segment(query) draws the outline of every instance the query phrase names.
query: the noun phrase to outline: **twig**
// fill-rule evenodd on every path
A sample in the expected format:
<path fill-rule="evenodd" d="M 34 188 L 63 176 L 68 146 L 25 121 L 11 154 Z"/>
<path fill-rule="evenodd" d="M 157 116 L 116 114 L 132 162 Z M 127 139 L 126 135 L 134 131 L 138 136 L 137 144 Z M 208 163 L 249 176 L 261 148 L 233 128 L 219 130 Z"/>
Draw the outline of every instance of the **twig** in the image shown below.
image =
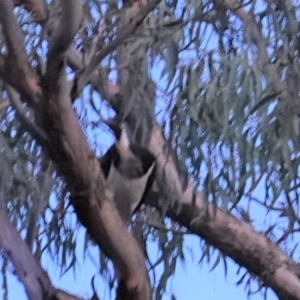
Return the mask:
<path fill-rule="evenodd" d="M 167 232 L 171 232 L 175 234 L 185 235 L 186 234 L 194 234 L 193 232 L 189 231 L 185 230 L 187 231 L 173 230 L 175 229 L 165 227 L 158 223 L 154 223 L 150 221 L 146 221 L 139 220 L 135 221 L 135 223 L 143 225 L 143 224 L 147 224 L 147 225 L 159 230 L 161 230 Z"/>
<path fill-rule="evenodd" d="M 7 100 L 9 106 L 10 102 L 11 103 L 22 123 L 25 127 L 27 127 L 29 133 L 42 145 L 49 145 L 49 139 L 46 133 L 34 123 L 33 122 L 27 115 L 28 111 L 30 110 L 25 107 L 23 107 L 22 103 L 20 100 L 20 96 L 14 88 L 8 85 L 5 86 L 6 90 L 9 96 L 10 101 Z"/>
<path fill-rule="evenodd" d="M 106 56 L 113 51 L 131 34 L 132 34 L 143 21 L 152 10 L 159 4 L 161 0 L 152 0 L 144 6 L 140 8 L 136 5 L 130 8 L 132 15 L 130 16 L 129 21 L 131 23 L 125 24 L 121 28 L 116 38 L 109 44 L 105 47 L 97 54 L 92 58 L 90 62 L 86 67 L 75 80 L 72 90 L 72 99 L 75 99 L 81 92 L 84 87 L 90 79 L 91 75 L 97 67 Z M 124 12 L 126 14 L 126 8 Z"/>
<path fill-rule="evenodd" d="M 0 110 L 1 110 L 8 107 L 9 105 L 10 107 L 10 103 L 9 100 L 7 100 L 5 101 L 0 104 Z"/>
<path fill-rule="evenodd" d="M 61 65 L 67 51 L 74 39 L 75 35 L 76 35 L 81 24 L 82 18 L 82 4 L 80 0 L 75 0 L 73 1 L 62 1 L 62 13 L 59 22 L 59 26 L 54 27 L 53 33 L 49 40 L 50 48 L 48 54 L 47 63 L 47 67 L 45 77 L 45 82 L 50 82 L 59 80 L 57 74 L 61 68 Z"/>

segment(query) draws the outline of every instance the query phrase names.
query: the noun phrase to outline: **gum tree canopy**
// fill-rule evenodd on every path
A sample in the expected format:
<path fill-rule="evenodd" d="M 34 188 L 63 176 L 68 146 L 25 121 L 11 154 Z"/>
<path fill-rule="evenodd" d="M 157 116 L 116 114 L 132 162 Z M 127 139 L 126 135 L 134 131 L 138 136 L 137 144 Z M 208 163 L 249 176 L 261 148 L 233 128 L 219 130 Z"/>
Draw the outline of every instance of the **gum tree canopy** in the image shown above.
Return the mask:
<path fill-rule="evenodd" d="M 83 247 L 85 253 L 99 246 L 100 256 L 96 257 L 98 276 L 102 276 L 118 299 L 161 299 L 178 262 L 186 259 L 185 234 L 199 236 L 199 249 L 193 249 L 200 263 L 209 262 L 212 268 L 221 262 L 226 270 L 229 257 L 243 268 L 238 283 L 244 285 L 248 294 L 272 289 L 280 299 L 300 299 L 300 270 L 297 263 L 299 255 L 299 188 L 300 112 L 299 23 L 300 9 L 298 1 L 170 0 L 118 0 L 91 1 L 1 0 L 0 5 L 0 204 L 0 244 L 4 291 L 7 273 L 12 271 L 23 284 L 29 299 L 80 299 L 54 287 L 51 277 L 40 267 L 43 257 L 51 257 L 62 272 L 75 271 L 78 264 L 75 247 Z M 154 187 L 127 229 L 116 211 L 112 194 L 103 175 L 98 159 L 104 153 L 105 131 L 102 120 L 119 115 L 129 126 L 131 140 L 147 148 L 156 156 L 157 166 Z M 155 241 L 158 260 L 146 259 L 150 240 Z M 86 228 L 86 240 L 78 241 L 78 230 Z M 153 279 L 158 265 L 164 267 L 158 278 Z M 93 280 L 94 288 L 100 297 L 101 292 Z M 81 286 L 83 293 L 89 287 Z"/>

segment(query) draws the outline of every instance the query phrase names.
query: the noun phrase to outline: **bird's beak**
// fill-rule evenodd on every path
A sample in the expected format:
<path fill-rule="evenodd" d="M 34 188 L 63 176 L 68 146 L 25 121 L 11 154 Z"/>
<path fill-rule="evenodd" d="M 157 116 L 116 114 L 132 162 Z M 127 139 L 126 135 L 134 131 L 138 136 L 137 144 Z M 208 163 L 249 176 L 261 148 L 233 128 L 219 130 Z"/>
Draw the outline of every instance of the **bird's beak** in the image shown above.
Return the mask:
<path fill-rule="evenodd" d="M 114 118 L 110 119 L 104 120 L 104 123 L 109 127 L 111 131 L 115 134 L 117 142 L 116 141 L 116 146 L 121 156 L 128 157 L 130 151 L 128 151 L 130 146 L 130 143 L 127 130 L 125 124 L 117 119 Z"/>

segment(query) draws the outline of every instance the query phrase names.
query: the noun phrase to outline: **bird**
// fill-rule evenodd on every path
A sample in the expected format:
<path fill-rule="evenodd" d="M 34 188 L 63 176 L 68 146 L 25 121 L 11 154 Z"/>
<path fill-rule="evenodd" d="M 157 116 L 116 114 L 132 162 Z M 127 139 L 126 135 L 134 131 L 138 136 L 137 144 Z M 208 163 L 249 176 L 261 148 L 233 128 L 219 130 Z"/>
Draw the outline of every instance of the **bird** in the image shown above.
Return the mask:
<path fill-rule="evenodd" d="M 148 149 L 130 141 L 125 123 L 111 119 L 105 121 L 105 122 L 113 132 L 116 138 L 116 141 L 100 159 L 100 164 L 109 187 L 113 193 L 116 206 L 120 216 L 127 225 L 131 218 L 131 217 L 138 209 L 143 202 L 152 186 L 155 178 L 156 160 L 153 154 Z"/>

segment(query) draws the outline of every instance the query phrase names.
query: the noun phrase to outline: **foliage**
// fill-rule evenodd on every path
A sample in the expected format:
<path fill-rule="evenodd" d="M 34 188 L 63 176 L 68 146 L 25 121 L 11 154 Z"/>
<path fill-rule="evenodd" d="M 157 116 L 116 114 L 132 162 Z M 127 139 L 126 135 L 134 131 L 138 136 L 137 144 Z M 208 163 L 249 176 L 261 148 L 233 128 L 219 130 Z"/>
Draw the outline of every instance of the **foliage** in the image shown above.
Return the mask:
<path fill-rule="evenodd" d="M 300 251 L 295 238 L 299 230 L 299 151 L 299 92 L 297 84 L 299 77 L 299 36 L 297 27 L 300 9 L 294 1 L 239 1 L 247 13 L 253 13 L 263 35 L 274 77 L 270 79 L 259 56 L 259 50 L 243 32 L 244 26 L 236 14 L 215 1 L 174 0 L 162 2 L 145 21 L 142 28 L 126 40 L 126 54 L 133 62 L 142 61 L 146 72 L 133 77 L 126 89 L 130 97 L 126 108 L 127 112 L 149 93 L 144 87 L 147 73 L 151 73 L 154 84 L 155 106 L 156 116 L 181 162 L 185 164 L 191 177 L 206 193 L 209 200 L 255 226 L 274 241 L 297 261 Z M 79 225 L 74 219 L 74 213 L 68 202 L 68 195 L 64 185 L 55 173 L 55 168 L 34 140 L 18 122 L 12 108 L 1 110 L 1 122 L 0 143 L 1 195 L 10 211 L 10 216 L 24 237 L 28 237 L 37 257 L 50 254 L 63 272 L 76 266 L 76 231 Z M 155 240 L 159 246 L 158 260 L 151 265 L 164 264 L 164 271 L 156 287 L 156 299 L 160 299 L 166 288 L 168 280 L 174 275 L 177 260 L 184 260 L 184 230 L 177 224 L 161 216 L 154 209 L 144 208 L 133 222 L 132 229 L 145 245 L 146 239 Z M 85 53 L 97 44 L 105 45 L 113 40 L 119 27 L 118 1 L 84 1 L 84 18 L 82 27 L 76 38 L 76 49 L 86 60 Z M 92 84 L 85 87 L 80 99 L 76 100 L 75 107 L 92 146 L 99 155 L 103 152 L 101 119 L 114 114 L 106 105 L 105 100 L 98 97 L 96 88 Z M 30 14 L 21 8 L 14 9 L 26 37 L 26 50 L 34 67 L 42 72 L 51 29 L 57 15 L 56 0 L 49 3 L 51 19 L 45 27 L 32 21 Z M 97 75 L 117 82 L 118 78 L 116 56 L 113 51 L 102 62 Z M 265 214 L 275 216 L 272 222 L 257 227 L 256 208 L 262 209 Z M 105 258 L 101 257 L 100 273 L 108 279 L 114 278 Z M 203 254 L 201 263 L 212 255 L 212 248 L 202 242 Z M 275 90 L 273 84 L 278 79 L 286 88 L 279 93 Z M 37 223 L 36 232 L 27 233 L 31 222 Z M 76 70 L 69 69 L 70 80 L 74 78 Z M 8 99 L 8 94 L 2 92 L 2 103 Z M 86 250 L 94 245 L 87 241 Z"/>

